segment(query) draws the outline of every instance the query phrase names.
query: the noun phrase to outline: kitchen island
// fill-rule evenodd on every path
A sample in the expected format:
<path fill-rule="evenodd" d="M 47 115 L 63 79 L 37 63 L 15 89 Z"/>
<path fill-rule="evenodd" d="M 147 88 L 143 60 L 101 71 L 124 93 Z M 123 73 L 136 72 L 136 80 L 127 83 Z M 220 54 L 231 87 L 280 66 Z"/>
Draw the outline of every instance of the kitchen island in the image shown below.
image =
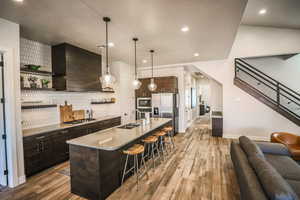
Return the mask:
<path fill-rule="evenodd" d="M 125 157 L 122 153 L 123 150 L 139 142 L 144 138 L 167 125 L 172 125 L 172 119 L 162 118 L 151 119 L 149 124 L 140 126 L 130 129 L 120 128 L 116 127 L 91 134 L 82 137 L 67 141 L 69 145 L 70 157 L 71 185 L 71 192 L 80 196 L 90 199 L 104 199 L 108 196 L 121 185 L 122 172 L 125 161 Z"/>

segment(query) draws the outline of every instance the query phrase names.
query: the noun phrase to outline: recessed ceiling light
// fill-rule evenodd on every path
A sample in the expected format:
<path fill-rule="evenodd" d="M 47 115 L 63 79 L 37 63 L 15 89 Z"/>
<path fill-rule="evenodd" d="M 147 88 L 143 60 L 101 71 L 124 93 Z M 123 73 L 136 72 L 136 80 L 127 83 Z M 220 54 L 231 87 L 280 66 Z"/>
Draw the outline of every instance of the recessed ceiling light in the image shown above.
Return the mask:
<path fill-rule="evenodd" d="M 189 31 L 189 27 L 187 26 L 185 26 L 181 28 L 182 33 L 183 32 L 185 32 Z"/>
<path fill-rule="evenodd" d="M 14 0 L 12 1 L 19 2 L 23 2 L 23 0 Z"/>
<path fill-rule="evenodd" d="M 194 56 L 197 57 L 199 56 L 199 53 L 194 53 Z"/>
<path fill-rule="evenodd" d="M 113 42 L 109 42 L 108 45 L 110 47 L 114 47 L 114 43 Z"/>
<path fill-rule="evenodd" d="M 260 15 L 262 15 L 266 14 L 267 10 L 265 9 L 261 9 L 259 12 Z"/>
<path fill-rule="evenodd" d="M 147 60 L 142 60 L 143 63 L 147 63 Z"/>

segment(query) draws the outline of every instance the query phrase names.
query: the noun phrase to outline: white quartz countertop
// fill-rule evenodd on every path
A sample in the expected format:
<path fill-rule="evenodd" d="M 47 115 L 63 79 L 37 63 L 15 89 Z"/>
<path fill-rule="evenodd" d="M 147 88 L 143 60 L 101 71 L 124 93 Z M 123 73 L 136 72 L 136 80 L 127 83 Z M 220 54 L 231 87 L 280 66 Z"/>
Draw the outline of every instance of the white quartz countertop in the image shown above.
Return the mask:
<path fill-rule="evenodd" d="M 150 123 L 146 125 L 141 125 L 137 127 L 130 129 L 123 129 L 116 127 L 104 130 L 84 136 L 67 141 L 68 144 L 83 146 L 91 148 L 94 148 L 102 150 L 112 150 L 110 151 L 116 150 L 129 143 L 137 139 L 142 137 L 148 133 L 159 127 L 165 125 L 173 119 L 163 118 L 151 118 Z"/>
<path fill-rule="evenodd" d="M 41 134 L 50 132 L 55 131 L 61 130 L 78 126 L 80 126 L 97 122 L 106 120 L 115 118 L 121 116 L 115 115 L 107 115 L 109 116 L 105 116 L 97 118 L 95 120 L 83 122 L 78 124 L 66 124 L 62 123 L 45 126 L 36 128 L 26 129 L 22 130 L 23 136 L 24 137 L 26 137 Z"/>

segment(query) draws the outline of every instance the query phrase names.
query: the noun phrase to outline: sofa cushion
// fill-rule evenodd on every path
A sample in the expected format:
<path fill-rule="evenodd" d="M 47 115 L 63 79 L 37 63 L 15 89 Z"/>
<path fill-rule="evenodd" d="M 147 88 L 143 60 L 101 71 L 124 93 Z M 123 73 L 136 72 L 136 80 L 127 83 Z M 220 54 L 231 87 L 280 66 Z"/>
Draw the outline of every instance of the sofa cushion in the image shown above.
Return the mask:
<path fill-rule="evenodd" d="M 263 159 L 264 155 L 263 152 L 261 150 L 258 146 L 259 145 L 257 145 L 247 137 L 246 136 L 242 136 L 240 137 L 239 138 L 239 142 L 242 148 L 248 157 L 252 156 L 257 155 L 261 156 Z"/>
<path fill-rule="evenodd" d="M 255 142 L 259 147 L 264 154 L 268 154 L 283 155 L 292 157 L 288 149 L 285 145 L 279 143 L 263 142 Z"/>
<path fill-rule="evenodd" d="M 288 179 L 300 181 L 300 167 L 292 158 L 285 156 L 275 155 L 265 154 L 265 158 L 277 171 L 284 179 Z"/>
<path fill-rule="evenodd" d="M 252 156 L 248 158 L 251 165 L 254 169 L 263 188 L 267 195 L 270 200 L 298 200 L 297 196 L 291 187 L 283 178 L 265 159 L 260 156 Z"/>
<path fill-rule="evenodd" d="M 300 196 L 300 181 L 286 179 L 286 180 L 288 183 L 293 189 L 298 196 L 299 198 Z"/>
<path fill-rule="evenodd" d="M 240 192 L 240 199 L 245 200 L 266 200 L 268 199 L 256 175 L 254 170 L 251 166 L 245 153 L 238 142 L 233 141 L 231 144 L 230 149 L 230 153 L 233 164 L 235 171 L 236 176 L 239 184 Z"/>

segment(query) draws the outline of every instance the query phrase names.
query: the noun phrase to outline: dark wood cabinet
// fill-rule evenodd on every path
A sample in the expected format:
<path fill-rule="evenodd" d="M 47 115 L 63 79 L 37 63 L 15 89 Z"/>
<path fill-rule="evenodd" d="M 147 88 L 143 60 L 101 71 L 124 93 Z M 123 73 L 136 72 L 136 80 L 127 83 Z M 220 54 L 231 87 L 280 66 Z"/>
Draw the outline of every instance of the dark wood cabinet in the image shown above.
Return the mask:
<path fill-rule="evenodd" d="M 213 111 L 212 114 L 212 136 L 215 137 L 223 137 L 223 117 L 222 112 L 218 111 Z"/>
<path fill-rule="evenodd" d="M 24 137 L 23 140 L 24 151 L 25 171 L 26 176 L 30 176 L 44 169 L 46 169 L 54 165 L 65 161 L 69 159 L 69 146 L 66 141 L 92 133 L 109 128 L 120 125 L 121 123 L 121 117 L 117 117 L 111 119 L 100 121 L 95 122 L 65 129 L 32 136 Z"/>
<path fill-rule="evenodd" d="M 92 52 L 77 47 L 66 43 L 64 43 L 52 47 L 52 72 L 54 73 L 53 80 L 53 86 L 56 90 L 79 91 L 101 91 L 101 87 L 99 83 L 99 78 L 101 75 L 101 55 L 96 54 Z"/>
<path fill-rule="evenodd" d="M 151 97 L 151 94 L 154 93 L 178 93 L 178 81 L 177 77 L 173 76 L 169 76 L 167 77 L 156 77 L 155 76 L 154 81 L 157 85 L 157 87 L 156 91 L 152 92 L 148 89 L 148 86 L 151 80 L 150 78 L 138 79 L 141 81 L 142 85 L 140 88 L 141 89 L 136 90 L 135 93 L 136 97 Z"/>
<path fill-rule="evenodd" d="M 53 149 L 53 154 L 55 155 L 54 160 L 55 158 L 55 163 L 59 163 L 64 161 L 68 159 L 69 152 L 67 143 L 65 142 L 69 139 L 71 139 L 67 136 L 69 135 L 69 130 L 60 130 L 62 131 L 58 131 L 52 135 L 52 140 L 54 148 Z"/>
<path fill-rule="evenodd" d="M 56 162 L 55 161 L 52 156 L 53 147 L 51 137 L 51 133 L 41 135 L 32 137 L 24 138 L 24 155 L 25 169 L 25 173 L 29 175 L 33 174 L 45 168 L 45 166 L 51 165 Z"/>
<path fill-rule="evenodd" d="M 177 77 L 171 76 L 167 77 L 161 77 L 155 78 L 155 83 L 157 84 L 157 88 L 155 92 L 154 90 L 154 93 L 178 93 L 178 81 Z"/>

